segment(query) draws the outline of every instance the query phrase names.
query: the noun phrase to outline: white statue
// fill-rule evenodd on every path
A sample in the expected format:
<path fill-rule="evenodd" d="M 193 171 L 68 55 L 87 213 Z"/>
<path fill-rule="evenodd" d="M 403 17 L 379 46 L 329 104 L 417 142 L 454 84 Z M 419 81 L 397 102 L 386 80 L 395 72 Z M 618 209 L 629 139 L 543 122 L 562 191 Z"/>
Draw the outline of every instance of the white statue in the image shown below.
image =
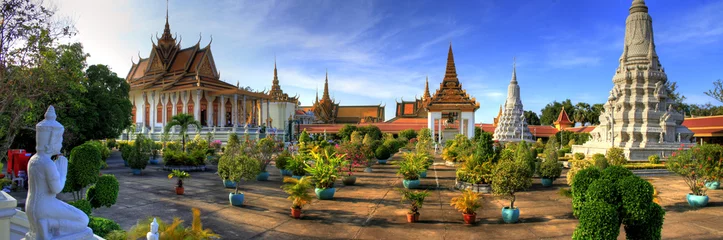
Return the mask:
<path fill-rule="evenodd" d="M 159 236 L 158 231 L 159 226 L 156 219 L 155 217 L 150 225 L 150 232 L 147 233 L 146 238 L 148 240 L 159 240 Z"/>
<path fill-rule="evenodd" d="M 36 125 L 36 153 L 28 162 L 28 191 L 26 203 L 26 211 L 30 228 L 24 239 L 30 240 L 63 239 L 93 239 L 93 231 L 87 227 L 89 220 L 87 215 L 80 210 L 56 198 L 57 194 L 61 192 L 65 184 L 68 166 L 68 159 L 59 154 L 62 146 L 64 127 L 56 119 L 54 107 L 50 106 L 45 114 L 45 119 Z M 50 156 L 58 156 L 54 162 Z"/>

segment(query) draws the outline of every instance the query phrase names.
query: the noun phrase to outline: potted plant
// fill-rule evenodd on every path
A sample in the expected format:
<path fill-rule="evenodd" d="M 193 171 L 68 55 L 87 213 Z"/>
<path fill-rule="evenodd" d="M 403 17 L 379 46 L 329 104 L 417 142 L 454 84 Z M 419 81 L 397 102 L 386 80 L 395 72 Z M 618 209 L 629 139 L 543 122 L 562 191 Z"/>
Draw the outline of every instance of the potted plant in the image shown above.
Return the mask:
<path fill-rule="evenodd" d="M 268 181 L 269 173 L 265 170 L 271 161 L 273 157 L 275 150 L 276 143 L 270 138 L 264 138 L 256 142 L 256 144 L 251 146 L 253 155 L 255 159 L 259 162 L 260 172 L 257 177 L 256 176 L 257 181 Z"/>
<path fill-rule="evenodd" d="M 531 170 L 526 162 L 505 160 L 498 163 L 494 171 L 494 174 L 492 180 L 492 189 L 495 194 L 509 200 L 511 205 L 503 207 L 502 212 L 502 217 L 505 223 L 514 223 L 518 221 L 519 217 L 519 209 L 514 206 L 516 198 L 515 194 L 519 191 L 524 190 L 531 186 L 531 179 L 529 176 Z"/>
<path fill-rule="evenodd" d="M 542 161 L 541 165 L 540 165 L 538 173 L 541 178 L 541 182 L 544 187 L 548 187 L 552 186 L 554 180 L 560 177 L 562 170 L 562 165 L 556 160 L 546 160 L 548 159 Z"/>
<path fill-rule="evenodd" d="M 375 156 L 377 159 L 377 163 L 380 164 L 386 164 L 388 159 L 391 155 L 391 151 L 388 146 L 385 145 L 385 144 L 381 144 L 375 151 Z"/>
<path fill-rule="evenodd" d="M 704 147 L 697 146 L 692 149 L 684 150 L 680 149 L 670 156 L 665 164 L 667 169 L 675 173 L 683 178 L 688 186 L 691 192 L 686 195 L 686 199 L 689 205 L 693 207 L 703 207 L 707 205 L 709 198 L 706 194 L 707 189 L 704 185 L 706 166 L 704 165 L 705 161 L 705 153 L 695 154 L 698 156 L 694 156 L 694 151 L 699 152 L 704 151 L 708 149 L 701 149 Z"/>
<path fill-rule="evenodd" d="M 129 166 L 132 170 L 133 175 L 140 175 L 142 170 L 147 166 L 149 157 L 148 152 L 144 151 L 143 142 L 141 139 L 137 139 L 133 146 L 126 147 L 129 152 L 127 156 L 128 160 Z"/>
<path fill-rule="evenodd" d="M 335 192 L 334 183 L 339 175 L 339 166 L 346 165 L 346 161 L 344 161 L 344 155 L 340 155 L 333 153 L 329 150 L 324 150 L 323 153 L 312 152 L 312 158 L 316 161 L 310 166 L 307 164 L 306 170 L 312 177 L 315 182 L 315 192 L 318 198 L 322 200 L 332 200 Z"/>
<path fill-rule="evenodd" d="M 364 160 L 363 158 L 363 164 L 365 167 L 364 172 L 370 173 L 374 171 L 373 170 L 372 167 L 375 162 L 379 162 L 374 160 L 375 156 L 374 149 L 370 146 L 365 145 L 362 149 L 363 154 L 365 158 Z"/>
<path fill-rule="evenodd" d="M 292 156 L 288 150 L 285 150 L 277 156 L 275 160 L 275 166 L 279 169 L 281 176 L 292 176 L 292 172 L 288 170 L 287 171 L 288 164 Z"/>
<path fill-rule="evenodd" d="M 284 183 L 288 183 L 281 187 L 289 195 L 288 199 L 292 201 L 291 212 L 291 216 L 296 219 L 300 219 L 303 206 L 310 203 L 312 200 L 312 198 L 308 192 L 311 187 L 310 177 L 301 177 L 300 179 L 290 178 L 284 178 Z"/>
<path fill-rule="evenodd" d="M 420 175 L 420 178 L 426 178 L 428 169 L 430 168 L 433 163 L 433 159 L 432 161 L 430 161 L 432 157 L 431 157 L 430 153 L 417 151 L 417 154 L 419 154 L 419 161 L 421 162 L 422 168 L 422 169 L 419 175 Z"/>
<path fill-rule="evenodd" d="M 354 168 L 360 166 L 366 158 L 364 149 L 368 149 L 368 146 L 363 145 L 349 142 L 347 142 L 337 146 L 338 151 L 344 154 L 345 165 L 341 166 L 340 171 L 344 173 L 342 177 L 342 183 L 346 186 L 354 185 L 356 181 L 356 176 L 353 175 Z"/>
<path fill-rule="evenodd" d="M 419 214 L 419 209 L 421 209 L 425 198 L 429 195 L 428 191 L 412 191 L 404 189 L 399 189 L 402 196 L 401 202 L 407 201 L 410 205 L 409 210 L 407 214 L 407 221 L 410 223 L 418 222 L 420 213 Z"/>
<path fill-rule="evenodd" d="M 299 179 L 307 174 L 306 169 L 307 164 L 306 163 L 307 155 L 301 154 L 297 154 L 289 160 L 287 167 L 287 168 L 292 174 L 292 178 Z"/>
<path fill-rule="evenodd" d="M 159 150 L 154 148 L 151 151 L 149 163 L 152 165 L 158 165 L 159 163 L 158 157 L 159 155 Z"/>
<path fill-rule="evenodd" d="M 459 211 L 463 213 L 463 217 L 465 224 L 474 224 L 476 220 L 476 210 L 482 206 L 480 200 L 481 198 L 479 194 L 472 191 L 468 189 L 463 192 L 461 196 L 452 198 L 450 205 L 454 207 Z"/>
<path fill-rule="evenodd" d="M 174 177 L 178 178 L 177 184 L 175 190 L 177 195 L 183 195 L 184 193 L 183 180 L 187 178 L 190 178 L 190 174 L 184 171 L 174 170 L 168 176 L 169 179 L 172 179 Z"/>
<path fill-rule="evenodd" d="M 419 175 L 423 168 L 422 163 L 420 160 L 421 157 L 416 153 L 405 153 L 403 156 L 403 160 L 398 162 L 399 168 L 396 174 L 403 177 L 403 184 L 405 188 L 410 189 L 418 188 L 420 184 Z"/>
<path fill-rule="evenodd" d="M 260 170 L 259 161 L 256 160 L 244 154 L 239 154 L 232 157 L 232 161 L 229 161 L 228 171 L 229 179 L 235 182 L 235 191 L 229 194 L 229 200 L 232 206 L 241 206 L 244 201 L 244 194 L 239 192 L 239 188 L 241 180 L 246 180 L 248 181 L 255 178 L 259 174 Z"/>

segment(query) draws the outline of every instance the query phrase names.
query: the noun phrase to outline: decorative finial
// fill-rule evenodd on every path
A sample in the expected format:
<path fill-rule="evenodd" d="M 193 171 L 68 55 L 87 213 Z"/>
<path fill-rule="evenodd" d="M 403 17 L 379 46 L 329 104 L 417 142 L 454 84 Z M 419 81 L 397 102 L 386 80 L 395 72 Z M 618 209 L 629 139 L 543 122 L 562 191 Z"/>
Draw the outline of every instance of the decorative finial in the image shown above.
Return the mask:
<path fill-rule="evenodd" d="M 55 111 L 54 106 L 50 105 L 47 110 L 44 116 L 46 120 L 53 121 L 55 121 L 57 118 L 56 112 Z"/>
<path fill-rule="evenodd" d="M 517 83 L 516 74 L 516 57 L 513 57 L 513 70 L 511 82 L 512 83 L 516 84 Z"/>

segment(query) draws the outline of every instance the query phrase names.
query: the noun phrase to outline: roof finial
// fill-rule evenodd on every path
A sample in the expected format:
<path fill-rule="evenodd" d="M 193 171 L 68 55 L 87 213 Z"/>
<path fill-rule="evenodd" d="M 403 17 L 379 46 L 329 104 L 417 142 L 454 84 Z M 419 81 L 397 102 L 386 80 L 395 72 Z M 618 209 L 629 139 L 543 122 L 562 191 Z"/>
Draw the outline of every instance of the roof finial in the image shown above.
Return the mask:
<path fill-rule="evenodd" d="M 516 74 L 516 57 L 513 57 L 513 70 L 511 82 L 512 83 L 516 84 L 517 83 Z"/>

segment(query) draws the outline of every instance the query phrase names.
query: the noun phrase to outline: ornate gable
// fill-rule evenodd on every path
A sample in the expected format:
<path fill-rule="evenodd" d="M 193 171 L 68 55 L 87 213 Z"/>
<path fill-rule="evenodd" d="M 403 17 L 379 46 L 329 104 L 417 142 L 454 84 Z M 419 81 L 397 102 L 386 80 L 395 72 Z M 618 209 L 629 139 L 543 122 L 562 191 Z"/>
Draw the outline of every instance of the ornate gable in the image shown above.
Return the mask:
<path fill-rule="evenodd" d="M 448 55 L 445 77 L 440 85 L 440 87 L 432 97 L 427 109 L 430 111 L 454 110 L 469 111 L 474 111 L 480 107 L 475 98 L 471 98 L 462 87 L 462 86 L 457 77 L 456 69 L 451 44 L 450 45 Z"/>

